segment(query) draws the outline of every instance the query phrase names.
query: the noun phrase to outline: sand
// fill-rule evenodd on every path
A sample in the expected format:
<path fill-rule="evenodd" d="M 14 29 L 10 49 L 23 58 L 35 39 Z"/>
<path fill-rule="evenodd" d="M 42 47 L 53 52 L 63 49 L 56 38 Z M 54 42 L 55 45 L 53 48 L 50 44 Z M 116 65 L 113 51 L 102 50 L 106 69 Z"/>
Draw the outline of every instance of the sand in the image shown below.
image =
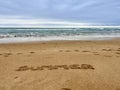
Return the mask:
<path fill-rule="evenodd" d="M 58 41 L 44 42 L 24 43 L 4 44 L 0 44 L 0 90 L 120 90 L 120 40 L 118 39 L 119 40 L 98 41 Z"/>

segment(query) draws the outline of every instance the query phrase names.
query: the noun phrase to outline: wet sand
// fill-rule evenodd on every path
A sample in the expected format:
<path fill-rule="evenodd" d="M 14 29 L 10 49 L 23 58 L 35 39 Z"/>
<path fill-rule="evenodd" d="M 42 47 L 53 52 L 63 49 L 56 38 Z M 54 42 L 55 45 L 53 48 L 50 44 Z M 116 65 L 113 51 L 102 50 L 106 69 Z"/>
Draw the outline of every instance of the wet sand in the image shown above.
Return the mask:
<path fill-rule="evenodd" d="M 44 42 L 24 43 L 4 44 L 0 44 L 0 90 L 120 90 L 120 41 L 118 38 L 117 40 L 99 41 L 60 41 Z"/>

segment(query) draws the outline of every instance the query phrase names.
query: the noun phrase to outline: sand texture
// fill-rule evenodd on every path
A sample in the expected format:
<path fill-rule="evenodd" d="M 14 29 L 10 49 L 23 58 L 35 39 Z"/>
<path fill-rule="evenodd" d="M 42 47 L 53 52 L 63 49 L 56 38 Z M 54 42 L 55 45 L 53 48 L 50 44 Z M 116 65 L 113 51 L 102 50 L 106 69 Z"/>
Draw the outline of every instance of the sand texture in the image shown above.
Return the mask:
<path fill-rule="evenodd" d="M 62 41 L 44 42 L 24 43 L 4 44 L 0 44 L 0 90 L 120 90 L 120 40 L 118 39 L 119 40 L 98 41 Z"/>

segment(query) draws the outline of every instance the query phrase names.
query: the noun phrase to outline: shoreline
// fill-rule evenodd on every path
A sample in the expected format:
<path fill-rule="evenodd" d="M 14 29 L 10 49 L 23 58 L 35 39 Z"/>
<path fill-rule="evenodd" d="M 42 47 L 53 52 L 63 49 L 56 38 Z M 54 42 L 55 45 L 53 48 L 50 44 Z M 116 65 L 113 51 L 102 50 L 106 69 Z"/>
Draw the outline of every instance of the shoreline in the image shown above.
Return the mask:
<path fill-rule="evenodd" d="M 98 39 L 94 40 L 96 39 L 90 40 L 55 40 L 41 41 L 37 40 L 39 41 L 26 41 L 16 42 L 18 41 L 14 42 L 6 42 L 0 43 L 0 45 L 5 44 L 25 44 L 29 43 L 27 44 L 34 43 L 46 43 L 59 42 L 89 42 L 90 41 L 95 42 L 93 41 L 98 42 L 104 41 L 102 42 L 111 41 L 117 41 L 115 40 L 119 41 L 120 40 L 119 36 L 118 38 L 107 39 L 103 39 L 99 40 L 101 39 L 97 40 Z"/>

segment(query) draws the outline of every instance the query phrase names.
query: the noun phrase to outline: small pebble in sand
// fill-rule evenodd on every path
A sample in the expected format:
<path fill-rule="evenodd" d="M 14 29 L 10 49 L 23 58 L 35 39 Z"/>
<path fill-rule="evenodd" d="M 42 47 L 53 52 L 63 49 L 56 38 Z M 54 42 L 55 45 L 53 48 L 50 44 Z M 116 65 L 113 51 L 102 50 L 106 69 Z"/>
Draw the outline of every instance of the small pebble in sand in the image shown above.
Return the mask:
<path fill-rule="evenodd" d="M 81 51 L 84 52 L 90 52 L 88 51 L 84 50 L 86 51 Z"/>
<path fill-rule="evenodd" d="M 62 88 L 62 90 L 73 90 L 70 88 Z"/>
<path fill-rule="evenodd" d="M 76 50 L 73 51 L 78 52 L 80 51 L 76 49 Z"/>
<path fill-rule="evenodd" d="M 66 52 L 70 52 L 70 50 L 66 50 Z"/>
<path fill-rule="evenodd" d="M 36 52 L 30 52 L 32 54 Z"/>
<path fill-rule="evenodd" d="M 118 51 L 116 54 L 120 54 Z"/>

